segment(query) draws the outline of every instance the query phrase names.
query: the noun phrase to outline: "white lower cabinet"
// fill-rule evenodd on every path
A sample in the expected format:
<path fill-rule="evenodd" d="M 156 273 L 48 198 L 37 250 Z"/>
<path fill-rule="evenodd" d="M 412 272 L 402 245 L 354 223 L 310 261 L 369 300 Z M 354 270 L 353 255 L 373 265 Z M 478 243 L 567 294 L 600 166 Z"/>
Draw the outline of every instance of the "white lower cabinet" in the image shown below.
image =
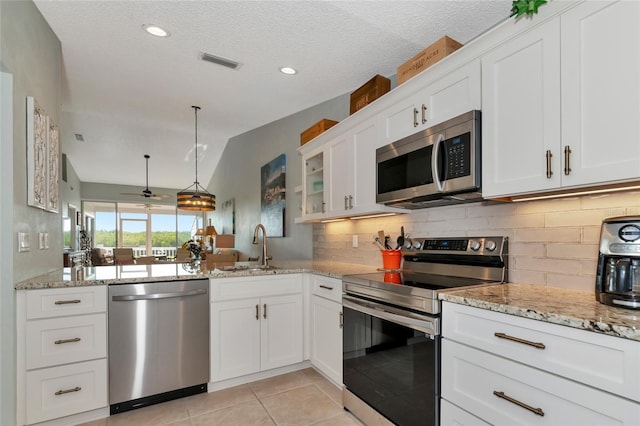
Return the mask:
<path fill-rule="evenodd" d="M 303 301 L 301 276 L 296 274 L 249 278 L 245 277 L 217 279 L 211 279 L 211 381 L 216 382 L 302 362 L 303 358 Z"/>
<path fill-rule="evenodd" d="M 637 391 L 640 386 L 640 377 L 637 372 L 638 342 L 470 307 L 443 302 L 442 381 L 441 393 L 442 425 L 465 424 L 484 424 L 478 420 L 497 425 L 640 425 L 640 397 Z"/>
<path fill-rule="evenodd" d="M 107 286 L 88 286 L 84 287 L 17 291 L 17 421 L 18 425 L 33 424 L 88 412 L 92 410 L 105 409 L 108 405 L 106 300 Z M 66 423 L 74 422 L 70 418 Z"/>
<path fill-rule="evenodd" d="M 312 291 L 310 307 L 310 318 L 311 348 L 310 359 L 315 368 L 316 368 L 338 385 L 342 385 L 342 324 L 341 281 L 336 279 L 312 275 Z"/>

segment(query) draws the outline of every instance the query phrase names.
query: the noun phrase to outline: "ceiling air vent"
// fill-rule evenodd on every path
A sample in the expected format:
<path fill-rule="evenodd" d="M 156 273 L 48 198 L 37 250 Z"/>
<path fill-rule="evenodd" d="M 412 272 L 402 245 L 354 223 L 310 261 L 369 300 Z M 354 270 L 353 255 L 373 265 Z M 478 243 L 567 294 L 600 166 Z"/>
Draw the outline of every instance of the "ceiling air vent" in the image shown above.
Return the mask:
<path fill-rule="evenodd" d="M 84 142 L 85 140 L 83 135 L 81 134 L 76 133 L 75 135 L 74 133 L 75 138 L 77 142 Z"/>
<path fill-rule="evenodd" d="M 204 52 L 200 52 L 200 58 L 204 61 L 214 63 L 226 67 L 233 69 L 237 69 L 240 64 L 232 60 L 213 55 Z"/>

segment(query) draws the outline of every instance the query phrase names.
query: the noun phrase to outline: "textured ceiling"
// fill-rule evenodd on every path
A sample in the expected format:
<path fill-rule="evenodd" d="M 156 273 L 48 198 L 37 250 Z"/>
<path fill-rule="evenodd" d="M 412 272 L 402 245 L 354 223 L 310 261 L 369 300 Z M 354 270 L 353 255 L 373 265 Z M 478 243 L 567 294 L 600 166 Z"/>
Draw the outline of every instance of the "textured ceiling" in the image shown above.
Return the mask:
<path fill-rule="evenodd" d="M 162 1 L 34 0 L 37 6 L 62 43 L 63 85 L 61 128 L 62 145 L 81 181 L 145 186 L 144 154 L 150 154 L 149 186 L 182 189 L 192 184 L 195 146 L 193 104 L 202 107 L 198 115 L 198 176 L 201 183 L 207 185 L 229 138 L 356 89 L 375 74 L 394 75 L 398 66 L 446 33 L 463 44 L 509 16 L 512 1 Z M 233 70 L 198 60 L 201 51 L 240 62 L 240 68 Z M 163 39 L 148 35 L 141 28 L 148 23 L 160 25 L 172 34 Z M 296 76 L 285 76 L 277 70 L 286 64 L 300 70 Z M 85 142 L 76 142 L 75 133 L 84 135 Z"/>

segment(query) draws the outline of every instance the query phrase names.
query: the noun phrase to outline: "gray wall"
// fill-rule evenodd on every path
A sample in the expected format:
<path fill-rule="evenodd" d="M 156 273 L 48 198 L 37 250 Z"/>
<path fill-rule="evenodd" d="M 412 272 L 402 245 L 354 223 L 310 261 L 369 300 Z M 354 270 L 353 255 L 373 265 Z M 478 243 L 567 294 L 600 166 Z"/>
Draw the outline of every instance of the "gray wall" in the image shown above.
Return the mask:
<path fill-rule="evenodd" d="M 60 193 L 61 205 L 61 213 L 62 217 L 68 217 L 68 209 L 69 205 L 74 206 L 79 211 L 81 207 L 82 196 L 81 191 L 81 182 L 70 161 L 67 161 L 67 180 L 64 182 L 61 175 L 60 185 L 61 195 Z"/>
<path fill-rule="evenodd" d="M 56 123 L 60 124 L 61 70 L 61 44 L 32 1 L 0 1 L 0 70 L 12 74 L 13 82 L 12 124 L 13 128 L 12 164 L 5 168 L 4 154 L 11 153 L 11 149 L 3 148 L 2 184 L 3 204 L 1 217 L 3 231 L 2 240 L 9 240 L 11 244 L 7 258 L 13 260 L 10 265 L 13 275 L 5 270 L 5 259 L 3 265 L 1 300 L 2 318 L 1 377 L 0 424 L 15 424 L 15 343 L 14 282 L 47 272 L 60 266 L 62 257 L 61 215 L 47 212 L 26 205 L 26 96 L 33 96 Z M 27 232 L 32 242 L 32 250 L 25 253 L 16 253 L 18 231 Z M 37 232 L 49 232 L 50 250 L 37 250 Z M 12 216 L 6 213 L 6 205 L 13 206 Z M 9 187 L 13 191 L 4 191 Z"/>
<path fill-rule="evenodd" d="M 348 116 L 350 95 L 346 94 L 237 136 L 230 139 L 227 144 L 207 189 L 216 196 L 217 207 L 224 202 L 235 197 L 236 236 L 236 249 L 240 251 L 242 260 L 260 255 L 260 246 L 251 245 L 254 228 L 260 221 L 260 171 L 261 167 L 283 153 L 286 154 L 286 205 L 285 238 L 268 238 L 269 255 L 273 256 L 274 260 L 293 259 L 311 259 L 313 254 L 312 245 L 312 226 L 308 224 L 294 224 L 294 218 L 300 215 L 300 194 L 294 194 L 294 188 L 302 183 L 301 166 L 301 159 L 297 151 L 300 145 L 300 133 L 323 118 L 339 121 Z M 215 223 L 219 218 L 217 211 L 210 215 Z"/>

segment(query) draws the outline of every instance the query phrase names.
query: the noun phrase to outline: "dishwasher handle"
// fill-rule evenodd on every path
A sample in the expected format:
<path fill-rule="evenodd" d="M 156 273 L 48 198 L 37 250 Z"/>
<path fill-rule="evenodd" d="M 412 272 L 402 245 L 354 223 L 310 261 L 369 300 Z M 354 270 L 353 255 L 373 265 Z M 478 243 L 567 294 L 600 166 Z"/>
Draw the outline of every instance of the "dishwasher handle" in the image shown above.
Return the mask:
<path fill-rule="evenodd" d="M 138 295 L 126 295 L 112 296 L 112 301 L 129 301 L 152 300 L 175 298 L 189 296 L 194 296 L 203 295 L 207 293 L 207 289 L 199 289 L 182 292 L 157 293 Z"/>

